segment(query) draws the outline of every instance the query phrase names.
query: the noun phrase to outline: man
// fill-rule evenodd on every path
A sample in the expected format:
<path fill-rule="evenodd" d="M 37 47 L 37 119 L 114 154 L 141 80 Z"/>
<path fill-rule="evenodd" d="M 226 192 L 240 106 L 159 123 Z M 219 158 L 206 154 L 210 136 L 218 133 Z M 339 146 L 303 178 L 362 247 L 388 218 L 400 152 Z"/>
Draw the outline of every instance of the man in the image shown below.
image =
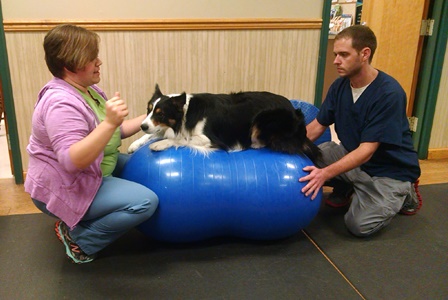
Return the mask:
<path fill-rule="evenodd" d="M 362 237 L 371 235 L 389 224 L 392 218 L 398 213 L 415 214 L 421 206 L 421 199 L 416 190 L 416 183 L 420 175 L 420 169 L 417 154 L 414 150 L 406 114 L 406 94 L 397 81 L 385 73 L 370 66 L 377 45 L 376 38 L 372 30 L 366 26 L 356 25 L 342 30 L 335 38 L 334 44 L 335 64 L 340 77 L 332 84 L 317 116 L 307 127 L 307 135 L 313 142 L 333 123 L 341 143 L 328 142 L 321 145 L 322 159 L 317 163 L 318 167 L 308 166 L 303 169 L 310 173 L 298 180 L 307 183 L 301 191 L 314 199 L 323 184 L 333 186 L 333 191 L 325 203 L 333 207 L 350 206 L 344 218 L 348 230 L 356 236 Z"/>

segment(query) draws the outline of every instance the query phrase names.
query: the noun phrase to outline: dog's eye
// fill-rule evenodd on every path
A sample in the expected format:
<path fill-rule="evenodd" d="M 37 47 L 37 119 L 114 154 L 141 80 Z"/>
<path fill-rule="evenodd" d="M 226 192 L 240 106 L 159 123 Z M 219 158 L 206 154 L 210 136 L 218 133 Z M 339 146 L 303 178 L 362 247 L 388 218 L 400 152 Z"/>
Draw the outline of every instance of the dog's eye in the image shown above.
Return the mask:
<path fill-rule="evenodd" d="M 155 115 L 160 118 L 164 118 L 165 116 L 164 112 L 159 108 L 154 111 L 154 115 Z"/>

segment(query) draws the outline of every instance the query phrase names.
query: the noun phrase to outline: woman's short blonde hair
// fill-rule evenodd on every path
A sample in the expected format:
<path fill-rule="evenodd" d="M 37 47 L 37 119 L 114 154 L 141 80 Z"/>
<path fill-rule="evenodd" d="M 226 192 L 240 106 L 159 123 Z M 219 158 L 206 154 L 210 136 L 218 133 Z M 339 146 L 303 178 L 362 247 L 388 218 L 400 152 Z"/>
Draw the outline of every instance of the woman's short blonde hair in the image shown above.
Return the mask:
<path fill-rule="evenodd" d="M 98 34 L 81 27 L 70 24 L 63 24 L 55 27 L 46 34 L 43 45 L 44 47 L 46 63 L 50 71 L 55 77 L 62 78 L 64 75 L 64 68 L 74 73 L 83 68 L 90 62 L 94 60 L 98 57 L 100 39 Z"/>

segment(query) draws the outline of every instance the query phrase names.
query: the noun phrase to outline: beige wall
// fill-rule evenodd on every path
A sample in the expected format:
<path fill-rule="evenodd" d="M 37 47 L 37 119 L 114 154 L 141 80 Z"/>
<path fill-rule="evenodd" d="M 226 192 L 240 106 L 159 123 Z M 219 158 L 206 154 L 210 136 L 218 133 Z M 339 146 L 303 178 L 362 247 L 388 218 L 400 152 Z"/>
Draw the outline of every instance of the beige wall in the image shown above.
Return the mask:
<path fill-rule="evenodd" d="M 117 90 L 127 100 L 132 116 L 145 113 L 146 102 L 152 94 L 156 82 L 160 84 L 161 90 L 167 93 L 190 92 L 228 92 L 244 90 L 266 90 L 281 94 L 291 98 L 313 102 L 317 65 L 319 42 L 319 30 L 249 30 L 227 31 L 123 32 L 100 32 L 101 39 L 102 79 L 99 85 L 111 96 Z M 7 33 L 6 37 L 20 143 L 25 171 L 28 158 L 25 151 L 30 133 L 32 112 L 38 90 L 51 78 L 43 59 L 42 41 L 45 33 L 24 33 Z M 124 141 L 125 150 L 135 137 Z"/>
<path fill-rule="evenodd" d="M 259 1 L 254 0 L 242 1 L 189 1 L 188 6 L 182 1 L 168 0 L 164 1 L 128 0 L 126 7 L 119 7 L 122 1 L 112 0 L 90 1 L 65 1 L 1 0 L 4 22 L 19 21 L 39 22 L 64 20 L 79 21 L 131 20 L 156 18 L 160 20 L 173 18 L 191 20 L 202 18 L 212 19 L 204 23 L 204 30 L 170 30 L 158 31 L 146 30 L 132 31 L 132 25 L 127 30 L 115 29 L 99 32 L 102 39 L 100 55 L 103 61 L 101 86 L 110 96 L 118 89 L 131 107 L 131 117 L 144 112 L 145 103 L 152 92 L 155 82 L 159 83 L 165 93 L 188 92 L 226 92 L 244 90 L 268 90 L 292 98 L 313 102 L 317 69 L 320 29 L 308 27 L 289 29 L 272 29 L 262 24 L 255 29 L 229 30 L 225 29 L 207 30 L 207 26 L 213 26 L 213 19 L 239 18 L 252 18 L 256 25 L 258 18 L 274 18 L 321 19 L 323 0 L 301 0 Z M 7 31 L 6 36 L 23 167 L 27 170 L 28 158 L 25 150 L 30 132 L 30 121 L 37 92 L 51 77 L 44 63 L 42 45 L 45 31 Z M 447 125 L 448 61 L 446 57 L 431 139 L 430 148 L 448 149 Z M 124 140 L 123 150 L 136 138 Z"/>
<path fill-rule="evenodd" d="M 320 23 L 323 0 L 277 1 L 274 6 L 273 1 L 164 1 L 162 5 L 155 1 L 127 1 L 127 6 L 115 8 L 122 1 L 57 1 L 1 0 L 5 25 L 19 20 L 35 24 L 44 21 L 72 20 L 76 23 L 91 19 L 95 21 L 118 21 L 129 20 L 130 28 L 98 31 L 101 37 L 100 56 L 103 62 L 101 86 L 110 97 L 117 90 L 126 99 L 131 112 L 131 117 L 145 113 L 146 102 L 152 94 L 155 83 L 159 83 L 162 91 L 167 93 L 190 92 L 228 92 L 244 90 L 265 90 L 281 94 L 292 99 L 301 99 L 313 103 L 317 72 L 320 26 L 299 25 L 292 29 L 264 27 L 263 21 L 257 25 L 258 18 L 292 18 L 300 24 L 300 16 L 306 19 L 317 19 Z M 52 77 L 44 64 L 42 42 L 46 31 L 8 30 L 5 26 L 8 53 L 23 167 L 27 170 L 28 160 L 26 148 L 30 134 L 32 112 L 38 91 Z M 203 30 L 131 30 L 136 25 L 130 21 L 140 18 L 172 18 L 191 20 L 204 17 L 209 18 L 202 26 Z M 215 26 L 214 22 L 220 18 L 249 18 L 257 29 L 224 30 L 207 30 L 207 26 Z M 124 141 L 122 148 L 123 152 L 137 136 Z"/>
<path fill-rule="evenodd" d="M 442 71 L 440 86 L 438 94 L 435 114 L 434 119 L 429 146 L 429 149 L 439 149 L 448 148 L 448 45 L 445 53 L 444 64 Z"/>
<path fill-rule="evenodd" d="M 322 18 L 323 0 L 219 0 L 163 0 L 129 0 L 123 1 L 115 0 L 13 0 L 1 0 L 4 20 L 51 20 L 72 19 L 76 20 L 121 19 L 155 19 L 178 18 Z"/>

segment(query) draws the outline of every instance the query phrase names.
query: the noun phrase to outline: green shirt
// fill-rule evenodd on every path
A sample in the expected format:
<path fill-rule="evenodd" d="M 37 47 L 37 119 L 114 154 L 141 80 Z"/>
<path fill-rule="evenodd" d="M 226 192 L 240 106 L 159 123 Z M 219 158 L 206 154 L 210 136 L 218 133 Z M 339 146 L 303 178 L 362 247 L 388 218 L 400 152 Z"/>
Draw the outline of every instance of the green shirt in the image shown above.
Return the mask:
<path fill-rule="evenodd" d="M 120 127 L 117 128 L 106 146 L 104 150 L 104 157 L 101 163 L 101 169 L 104 177 L 111 175 L 115 168 L 118 159 L 119 151 L 118 149 L 121 145 L 121 136 Z M 106 108 L 105 106 L 106 100 L 93 89 L 89 87 L 87 93 L 80 91 L 80 93 L 94 112 L 98 118 L 101 123 L 106 117 Z"/>

